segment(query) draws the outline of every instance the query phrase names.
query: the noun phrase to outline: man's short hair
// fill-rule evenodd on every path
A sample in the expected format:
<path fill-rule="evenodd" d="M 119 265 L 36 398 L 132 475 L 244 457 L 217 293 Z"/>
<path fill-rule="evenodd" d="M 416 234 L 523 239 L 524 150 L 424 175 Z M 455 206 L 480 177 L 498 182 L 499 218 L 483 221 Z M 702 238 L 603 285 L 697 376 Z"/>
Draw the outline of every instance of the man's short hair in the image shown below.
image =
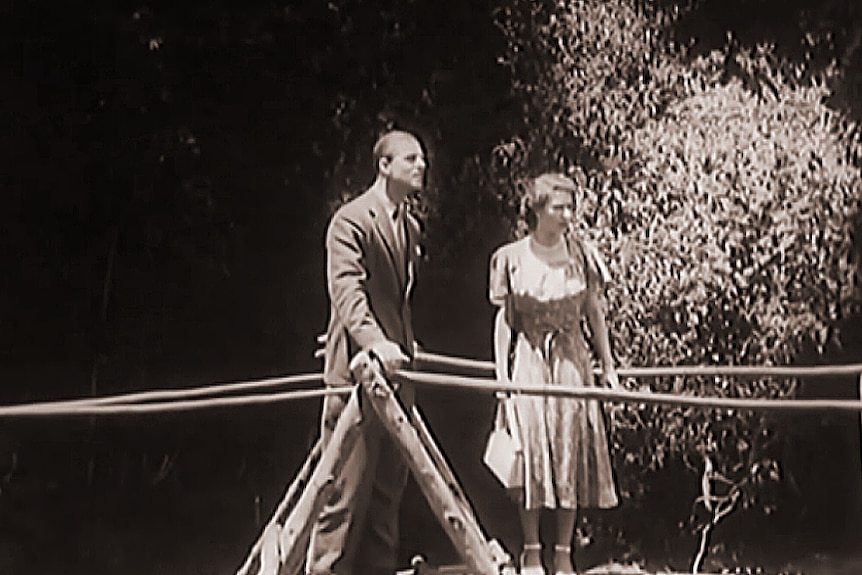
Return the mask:
<path fill-rule="evenodd" d="M 373 148 L 373 159 L 375 172 L 379 172 L 379 163 L 382 158 L 392 159 L 392 149 L 395 142 L 399 140 L 407 140 L 419 142 L 419 138 L 412 133 L 402 130 L 391 130 L 379 137 Z"/>

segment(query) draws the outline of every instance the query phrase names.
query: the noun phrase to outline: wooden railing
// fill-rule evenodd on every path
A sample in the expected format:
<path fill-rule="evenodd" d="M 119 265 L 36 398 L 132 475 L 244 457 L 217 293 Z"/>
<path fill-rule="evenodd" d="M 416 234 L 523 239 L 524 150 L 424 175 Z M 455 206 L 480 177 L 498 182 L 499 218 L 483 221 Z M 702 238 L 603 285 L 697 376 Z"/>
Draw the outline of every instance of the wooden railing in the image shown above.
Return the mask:
<path fill-rule="evenodd" d="M 497 541 L 487 539 L 465 495 L 417 409 L 406 412 L 381 371 L 369 357 L 362 354 L 354 360 L 357 387 L 294 389 L 298 385 L 322 382 L 321 374 L 308 374 L 220 384 L 177 390 L 157 390 L 111 396 L 0 406 L 0 418 L 12 418 L 139 415 L 277 403 L 317 398 L 335 394 L 352 394 L 327 447 L 315 445 L 236 575 L 295 575 L 302 568 L 311 525 L 327 500 L 359 432 L 359 393 L 364 395 L 375 413 L 398 444 L 440 524 L 465 562 L 464 569 L 477 575 L 514 574 L 512 559 Z M 680 405 L 709 409 L 766 410 L 781 412 L 816 411 L 862 413 L 862 400 L 725 397 L 700 397 L 687 394 L 546 385 L 496 380 L 493 362 L 428 353 L 420 350 L 416 352 L 412 368 L 394 372 L 391 380 L 419 385 L 467 389 L 490 394 L 509 393 L 548 395 L 615 402 Z M 836 366 L 684 366 L 621 368 L 617 371 L 622 380 L 673 377 L 758 378 L 813 378 L 857 376 L 862 399 L 862 363 Z M 446 371 L 462 372 L 456 376 Z"/>
<path fill-rule="evenodd" d="M 295 575 L 301 567 L 301 551 L 305 550 L 309 525 L 315 516 L 307 510 L 318 510 L 329 493 L 327 486 L 331 485 L 340 470 L 341 455 L 329 452 L 344 453 L 355 429 L 342 421 L 354 419 L 358 393 L 363 393 L 374 412 L 397 443 L 437 518 L 465 563 L 464 570 L 477 575 L 497 575 L 514 572 L 511 558 L 495 540 L 487 540 L 456 478 L 417 409 L 406 413 L 382 372 L 368 356 L 361 354 L 354 363 L 357 388 L 339 422 L 337 430 L 322 457 L 333 463 L 324 465 L 316 480 L 306 481 L 307 470 L 300 473 L 237 575 L 251 575 L 255 567 L 257 575 Z M 862 413 L 862 400 L 816 400 L 716 397 L 696 397 L 692 395 L 615 390 L 592 387 L 578 388 L 550 385 L 522 384 L 495 380 L 493 362 L 447 356 L 419 351 L 415 354 L 414 369 L 398 371 L 391 376 L 395 382 L 452 388 L 459 388 L 495 394 L 502 392 L 559 396 L 606 401 L 682 405 L 713 409 L 741 409 L 787 411 L 811 410 Z M 862 375 L 862 364 L 838 366 L 782 367 L 728 366 L 691 366 L 618 369 L 621 378 L 691 377 L 773 377 L 778 378 Z M 307 511 L 287 515 L 288 501 L 294 499 L 296 507 Z M 486 377 L 439 373 L 441 369 L 481 374 Z M 296 493 L 300 484 L 307 485 L 300 498 Z M 433 373 L 418 370 L 435 369 Z"/>
<path fill-rule="evenodd" d="M 301 568 L 313 522 L 330 496 L 347 456 L 358 436 L 361 419 L 359 404 L 360 394 L 397 445 L 441 526 L 464 561 L 466 571 L 476 575 L 515 575 L 512 559 L 497 541 L 487 539 L 466 497 L 416 408 L 407 413 L 378 365 L 363 353 L 350 363 L 357 383 L 316 466 L 308 459 L 236 575 L 296 575 Z M 302 494 L 296 496 L 301 486 Z"/>

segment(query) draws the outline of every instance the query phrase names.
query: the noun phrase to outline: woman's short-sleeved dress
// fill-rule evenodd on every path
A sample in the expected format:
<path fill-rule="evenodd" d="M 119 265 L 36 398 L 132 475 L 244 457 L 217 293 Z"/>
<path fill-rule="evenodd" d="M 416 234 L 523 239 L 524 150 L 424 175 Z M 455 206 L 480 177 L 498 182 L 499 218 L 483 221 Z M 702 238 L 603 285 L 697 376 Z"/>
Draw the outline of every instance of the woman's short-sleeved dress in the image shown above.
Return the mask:
<path fill-rule="evenodd" d="M 491 258 L 490 275 L 490 301 L 497 305 L 505 305 L 507 322 L 512 330 L 514 343 L 510 373 L 512 381 L 519 384 L 530 383 L 578 387 L 594 385 L 591 356 L 582 325 L 588 305 L 599 305 L 599 291 L 604 289 L 607 272 L 595 249 L 573 237 L 554 248 L 544 248 L 528 236 L 498 249 Z M 618 503 L 611 466 L 602 409 L 597 401 L 560 397 L 516 395 L 513 399 L 525 457 L 525 483 L 522 502 L 527 509 L 544 508 L 575 509 L 579 507 L 610 508 Z"/>

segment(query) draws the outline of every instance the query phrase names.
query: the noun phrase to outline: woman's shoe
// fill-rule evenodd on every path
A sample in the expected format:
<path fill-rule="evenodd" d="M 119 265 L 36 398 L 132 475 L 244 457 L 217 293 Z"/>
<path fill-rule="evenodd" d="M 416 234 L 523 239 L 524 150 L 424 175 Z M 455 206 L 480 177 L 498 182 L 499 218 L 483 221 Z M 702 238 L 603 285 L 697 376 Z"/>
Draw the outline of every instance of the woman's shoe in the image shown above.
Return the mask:
<path fill-rule="evenodd" d="M 555 551 L 555 555 L 560 554 L 565 555 L 571 562 L 571 547 L 567 545 L 555 545 L 554 549 Z M 574 568 L 573 561 L 572 563 L 573 567 L 571 571 L 566 570 L 564 571 L 559 569 L 556 565 L 556 556 L 555 558 L 555 575 L 578 575 L 576 570 Z"/>
<path fill-rule="evenodd" d="M 541 563 L 538 565 L 529 566 L 525 567 L 524 564 L 525 555 L 527 551 L 537 551 L 541 552 L 543 546 L 539 543 L 533 544 L 524 544 L 522 552 L 520 556 L 520 575 L 546 575 L 544 568 Z"/>

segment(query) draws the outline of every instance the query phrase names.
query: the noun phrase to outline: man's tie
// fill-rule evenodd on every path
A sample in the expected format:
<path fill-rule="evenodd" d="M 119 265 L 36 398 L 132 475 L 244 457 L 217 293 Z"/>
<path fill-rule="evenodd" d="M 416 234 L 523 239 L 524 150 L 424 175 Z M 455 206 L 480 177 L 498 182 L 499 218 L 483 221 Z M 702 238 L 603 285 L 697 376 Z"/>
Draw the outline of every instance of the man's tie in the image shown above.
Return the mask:
<path fill-rule="evenodd" d="M 397 205 L 397 206 L 393 216 L 393 222 L 395 234 L 395 248 L 399 257 L 404 257 L 406 245 L 404 213 L 405 209 L 404 203 Z"/>

